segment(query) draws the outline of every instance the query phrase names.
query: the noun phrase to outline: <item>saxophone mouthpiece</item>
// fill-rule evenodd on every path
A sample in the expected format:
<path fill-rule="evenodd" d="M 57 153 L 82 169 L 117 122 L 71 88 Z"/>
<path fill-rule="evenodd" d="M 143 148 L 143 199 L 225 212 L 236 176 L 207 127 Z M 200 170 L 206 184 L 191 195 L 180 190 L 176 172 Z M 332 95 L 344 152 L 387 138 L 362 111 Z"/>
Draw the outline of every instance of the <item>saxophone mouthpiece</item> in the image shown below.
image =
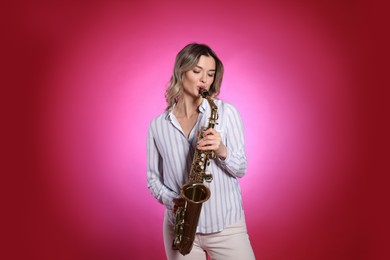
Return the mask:
<path fill-rule="evenodd" d="M 203 88 L 201 88 L 199 92 L 200 95 L 204 98 L 205 98 L 210 95 L 207 89 Z"/>

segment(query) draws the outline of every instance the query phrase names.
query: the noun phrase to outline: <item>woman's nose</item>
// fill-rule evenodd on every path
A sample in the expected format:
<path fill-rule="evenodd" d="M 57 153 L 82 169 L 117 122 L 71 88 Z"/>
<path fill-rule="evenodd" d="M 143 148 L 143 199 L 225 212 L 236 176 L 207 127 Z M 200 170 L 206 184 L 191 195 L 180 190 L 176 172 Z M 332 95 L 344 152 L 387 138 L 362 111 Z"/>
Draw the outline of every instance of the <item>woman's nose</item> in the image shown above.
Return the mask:
<path fill-rule="evenodd" d="M 207 77 L 204 73 L 204 75 L 202 75 L 201 79 L 200 79 L 202 83 L 206 83 L 207 79 Z"/>

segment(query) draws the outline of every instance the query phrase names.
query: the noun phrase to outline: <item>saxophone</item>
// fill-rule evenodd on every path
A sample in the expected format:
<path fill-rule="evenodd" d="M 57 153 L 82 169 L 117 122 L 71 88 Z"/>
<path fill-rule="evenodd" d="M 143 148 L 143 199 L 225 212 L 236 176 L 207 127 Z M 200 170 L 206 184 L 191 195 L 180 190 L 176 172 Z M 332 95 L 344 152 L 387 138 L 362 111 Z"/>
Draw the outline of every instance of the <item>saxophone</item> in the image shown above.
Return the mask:
<path fill-rule="evenodd" d="M 172 250 L 178 250 L 183 255 L 190 253 L 195 237 L 196 229 L 198 224 L 199 218 L 203 203 L 209 199 L 210 195 L 210 191 L 208 187 L 203 184 L 204 180 L 207 182 L 212 182 L 212 177 L 211 173 L 206 172 L 206 168 L 210 163 L 210 158 L 214 160 L 215 156 L 214 151 L 203 151 L 196 149 L 195 151 L 188 182 L 182 187 L 180 196 L 185 199 L 184 206 L 179 206 L 176 212 L 176 221 L 174 231 L 174 240 L 172 246 Z M 207 129 L 212 128 L 217 124 L 218 115 L 217 111 L 217 107 L 213 101 L 209 93 L 206 89 L 200 89 L 200 95 L 204 98 L 206 98 L 210 105 L 211 109 L 211 113 L 207 127 L 202 127 L 198 134 L 198 139 L 202 138 L 203 134 Z"/>

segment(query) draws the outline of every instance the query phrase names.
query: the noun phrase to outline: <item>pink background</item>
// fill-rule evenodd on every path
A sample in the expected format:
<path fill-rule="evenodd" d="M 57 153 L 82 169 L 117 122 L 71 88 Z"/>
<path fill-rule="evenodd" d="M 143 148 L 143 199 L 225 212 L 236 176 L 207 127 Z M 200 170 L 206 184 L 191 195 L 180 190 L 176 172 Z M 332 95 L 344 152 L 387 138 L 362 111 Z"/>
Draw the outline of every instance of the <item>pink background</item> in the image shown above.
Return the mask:
<path fill-rule="evenodd" d="M 381 67 L 375 68 L 372 60 L 384 43 L 376 43 L 376 35 L 382 31 L 384 16 L 374 14 L 382 9 L 368 2 L 338 1 L 305 1 L 293 4 L 289 1 L 144 1 L 139 3 L 122 1 L 75 2 L 66 4 L 42 3 L 13 4 L 4 9 L 3 24 L 8 37 L 4 37 L 6 87 L 16 100 L 3 103 L 7 124 L 5 136 L 17 137 L 5 141 L 9 146 L 5 161 L 6 172 L 16 187 L 4 190 L 6 213 L 7 236 L 4 253 L 11 259 L 165 259 L 162 232 L 163 207 L 150 194 L 146 185 L 146 135 L 149 122 L 165 109 L 164 90 L 172 71 L 175 54 L 187 43 L 197 42 L 209 44 L 223 60 L 226 70 L 220 98 L 236 105 L 244 120 L 248 162 L 247 175 L 240 180 L 250 239 L 257 259 L 380 259 L 379 250 L 383 247 L 375 228 L 384 215 L 375 213 L 367 186 L 376 178 L 367 178 L 367 170 L 382 171 L 379 163 L 371 164 L 371 159 L 382 160 L 385 156 L 369 153 L 380 149 L 366 135 L 377 137 L 386 130 L 366 127 L 382 116 L 365 111 L 365 106 L 381 110 L 380 94 L 372 88 L 365 88 L 368 81 L 375 87 L 379 78 L 370 76 L 385 70 Z"/>

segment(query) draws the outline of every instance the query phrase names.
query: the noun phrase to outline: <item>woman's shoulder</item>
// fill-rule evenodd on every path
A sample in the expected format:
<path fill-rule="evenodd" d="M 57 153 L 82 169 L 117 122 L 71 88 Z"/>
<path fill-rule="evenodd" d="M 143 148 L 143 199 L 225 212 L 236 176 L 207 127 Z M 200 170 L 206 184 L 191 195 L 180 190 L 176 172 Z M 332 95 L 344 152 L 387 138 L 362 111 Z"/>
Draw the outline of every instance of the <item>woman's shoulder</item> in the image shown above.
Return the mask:
<path fill-rule="evenodd" d="M 150 127 L 153 126 L 160 124 L 164 121 L 169 119 L 169 111 L 166 111 L 162 112 L 162 113 L 158 115 L 153 118 L 152 119 L 149 124 Z"/>
<path fill-rule="evenodd" d="M 218 108 L 223 110 L 226 111 L 230 111 L 237 112 L 237 110 L 236 106 L 232 103 L 231 102 L 219 99 L 215 99 L 214 101 Z"/>

